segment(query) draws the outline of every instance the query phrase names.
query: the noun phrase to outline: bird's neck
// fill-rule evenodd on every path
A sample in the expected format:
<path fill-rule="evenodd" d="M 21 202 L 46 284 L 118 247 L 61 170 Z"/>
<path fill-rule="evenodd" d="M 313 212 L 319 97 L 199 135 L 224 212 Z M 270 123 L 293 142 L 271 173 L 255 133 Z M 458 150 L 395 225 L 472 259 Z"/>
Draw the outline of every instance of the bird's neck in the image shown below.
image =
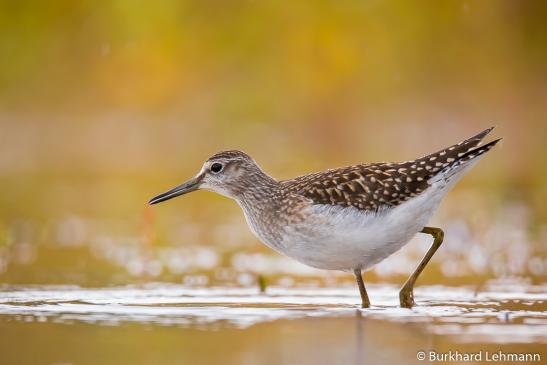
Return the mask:
<path fill-rule="evenodd" d="M 260 206 L 265 203 L 270 204 L 281 191 L 281 183 L 261 170 L 257 170 L 247 175 L 237 194 L 236 199 L 241 205 L 249 205 Z"/>
<path fill-rule="evenodd" d="M 281 238 L 279 235 L 282 230 L 281 223 L 277 213 L 280 209 L 284 191 L 280 182 L 262 172 L 260 176 L 254 177 L 255 183 L 248 185 L 236 200 L 244 212 L 248 224 L 254 234 L 263 242 L 275 249 Z"/>

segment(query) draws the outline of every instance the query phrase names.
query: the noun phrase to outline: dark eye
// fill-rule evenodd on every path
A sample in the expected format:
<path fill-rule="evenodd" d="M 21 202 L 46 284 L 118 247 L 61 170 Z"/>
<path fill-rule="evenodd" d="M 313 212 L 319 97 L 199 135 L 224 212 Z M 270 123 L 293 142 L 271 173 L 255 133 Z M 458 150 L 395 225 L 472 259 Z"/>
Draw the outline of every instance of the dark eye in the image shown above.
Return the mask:
<path fill-rule="evenodd" d="M 210 170 L 214 173 L 218 173 L 223 170 L 223 165 L 220 163 L 213 163 L 210 168 Z"/>

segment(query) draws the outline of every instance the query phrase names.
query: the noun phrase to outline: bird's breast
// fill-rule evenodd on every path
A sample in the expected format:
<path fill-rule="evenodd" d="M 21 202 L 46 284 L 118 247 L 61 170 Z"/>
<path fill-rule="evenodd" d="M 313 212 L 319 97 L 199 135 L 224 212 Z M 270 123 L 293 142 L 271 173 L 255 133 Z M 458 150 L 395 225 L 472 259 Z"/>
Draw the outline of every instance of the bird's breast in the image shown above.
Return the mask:
<path fill-rule="evenodd" d="M 245 215 L 251 229 L 263 243 L 275 250 L 310 266 L 323 269 L 346 270 L 357 268 L 366 269 L 397 251 L 425 226 L 433 214 L 445 193 L 432 189 L 423 194 L 398 206 L 371 211 L 362 210 L 357 208 L 323 204 L 301 205 L 296 214 L 287 214 L 282 210 L 263 215 L 259 212 L 244 209 Z"/>

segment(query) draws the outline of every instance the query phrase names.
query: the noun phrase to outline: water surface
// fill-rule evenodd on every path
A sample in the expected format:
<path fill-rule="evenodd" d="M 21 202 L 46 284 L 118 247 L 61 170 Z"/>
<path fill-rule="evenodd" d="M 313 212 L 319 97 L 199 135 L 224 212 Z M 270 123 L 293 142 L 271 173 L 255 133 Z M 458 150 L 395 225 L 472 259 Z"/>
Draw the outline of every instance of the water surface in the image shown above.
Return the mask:
<path fill-rule="evenodd" d="M 513 351 L 539 353 L 544 359 L 547 340 L 546 286 L 509 287 L 492 286 L 480 292 L 464 287 L 455 288 L 435 286 L 417 288 L 415 294 L 418 304 L 413 310 L 398 308 L 397 287 L 384 285 L 370 286 L 369 293 L 374 306 L 364 311 L 358 308 L 359 299 L 355 288 L 269 288 L 264 295 L 253 288 L 194 288 L 170 284 L 148 284 L 150 285 L 103 288 L 83 288 L 72 286 L 5 286 L 0 293 L 0 326 L 3 339 L 0 344 L 5 364 L 44 363 L 84 364 L 101 363 L 221 363 L 225 364 L 286 363 L 310 364 L 323 363 L 379 363 L 385 361 L 416 362 L 416 351 L 431 349 L 438 351 Z"/>

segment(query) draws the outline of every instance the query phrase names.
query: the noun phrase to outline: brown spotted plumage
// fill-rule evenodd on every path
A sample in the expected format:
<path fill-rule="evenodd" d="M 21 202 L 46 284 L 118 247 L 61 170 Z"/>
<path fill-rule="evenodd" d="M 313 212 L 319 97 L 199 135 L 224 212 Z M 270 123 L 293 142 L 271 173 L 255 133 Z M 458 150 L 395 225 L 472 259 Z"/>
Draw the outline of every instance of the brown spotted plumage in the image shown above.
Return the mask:
<path fill-rule="evenodd" d="M 376 211 L 383 208 L 396 206 L 420 194 L 428 188 L 433 177 L 447 173 L 468 161 L 486 152 L 500 140 L 495 140 L 481 147 L 478 146 L 480 142 L 493 128 L 490 128 L 464 141 L 429 155 L 410 161 L 395 163 L 380 163 L 362 164 L 324 171 L 302 176 L 289 180 L 281 181 L 285 189 L 312 199 L 315 204 L 321 204 L 345 206 L 352 206 L 358 209 Z"/>

